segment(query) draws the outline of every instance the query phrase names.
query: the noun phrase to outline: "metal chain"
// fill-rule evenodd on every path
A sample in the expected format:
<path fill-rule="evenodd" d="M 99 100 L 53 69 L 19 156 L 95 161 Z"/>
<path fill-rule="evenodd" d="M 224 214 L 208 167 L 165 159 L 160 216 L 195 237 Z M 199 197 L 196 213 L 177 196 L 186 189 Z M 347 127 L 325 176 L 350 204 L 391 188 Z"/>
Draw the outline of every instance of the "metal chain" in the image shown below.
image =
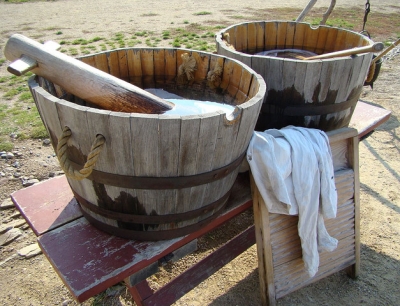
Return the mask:
<path fill-rule="evenodd" d="M 364 17 L 362 31 L 361 29 L 360 34 L 362 34 L 368 36 L 370 39 L 370 35 L 369 32 L 365 30 L 366 23 L 367 21 L 368 15 L 370 12 L 370 5 L 369 0 L 367 0 L 365 6 L 365 12 Z"/>
<path fill-rule="evenodd" d="M 365 13 L 363 22 L 363 26 L 362 31 L 366 30 L 365 29 L 365 26 L 367 21 L 368 15 L 370 12 L 370 5 L 369 0 L 367 0 L 365 6 Z"/>

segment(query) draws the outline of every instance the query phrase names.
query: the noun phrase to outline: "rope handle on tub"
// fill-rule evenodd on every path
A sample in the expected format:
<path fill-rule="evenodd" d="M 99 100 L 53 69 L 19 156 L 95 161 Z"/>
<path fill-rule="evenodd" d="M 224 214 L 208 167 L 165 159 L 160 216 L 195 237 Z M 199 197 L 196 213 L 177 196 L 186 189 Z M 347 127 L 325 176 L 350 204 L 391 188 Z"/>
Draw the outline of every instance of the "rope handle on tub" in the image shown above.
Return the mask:
<path fill-rule="evenodd" d="M 63 130 L 62 134 L 58 140 L 57 149 L 57 156 L 61 167 L 67 176 L 72 179 L 81 180 L 88 177 L 92 172 L 105 142 L 104 136 L 100 134 L 96 135 L 96 137 L 92 145 L 89 153 L 86 162 L 81 170 L 74 169 L 69 160 L 67 156 L 67 143 L 72 134 L 72 133 L 69 127 L 65 126 Z"/>

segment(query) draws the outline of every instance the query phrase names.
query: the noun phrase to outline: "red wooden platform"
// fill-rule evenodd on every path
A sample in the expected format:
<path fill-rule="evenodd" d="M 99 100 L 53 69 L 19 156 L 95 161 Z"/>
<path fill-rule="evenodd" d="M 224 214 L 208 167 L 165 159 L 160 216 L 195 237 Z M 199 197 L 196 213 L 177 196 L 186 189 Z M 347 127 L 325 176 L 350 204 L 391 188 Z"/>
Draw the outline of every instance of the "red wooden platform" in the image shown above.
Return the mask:
<path fill-rule="evenodd" d="M 186 236 L 170 240 L 154 242 L 142 242 L 124 239 L 109 235 L 91 226 L 82 215 L 78 204 L 74 198 L 65 177 L 60 176 L 17 191 L 10 196 L 37 236 L 40 247 L 54 268 L 77 301 L 82 302 L 121 281 L 125 281 L 137 305 L 166 305 L 171 304 L 255 243 L 254 225 L 247 229 L 220 248 L 154 293 L 149 287 L 145 279 L 160 260 L 189 246 L 198 238 L 240 214 L 252 206 L 248 173 L 239 175 L 236 181 L 227 208 L 224 213 L 203 229 Z M 358 102 L 350 126 L 358 129 L 360 138 L 366 136 L 390 117 L 390 111 L 361 102 Z"/>
<path fill-rule="evenodd" d="M 240 174 L 236 181 L 226 209 L 224 213 L 207 226 L 198 231 L 186 236 L 170 240 L 154 242 L 143 242 L 119 238 L 105 233 L 90 225 L 82 215 L 78 204 L 74 198 L 64 175 L 57 177 L 18 191 L 11 195 L 13 201 L 38 237 L 38 242 L 43 252 L 77 301 L 82 302 L 148 267 L 194 240 L 219 226 L 248 209 L 252 207 L 248 174 Z M 128 285 L 137 305 L 156 305 L 158 299 L 162 298 L 162 305 L 171 304 L 182 296 L 182 292 L 188 292 L 202 281 L 255 243 L 254 227 L 251 227 L 205 259 L 163 288 L 153 293 L 144 279 L 137 285 Z"/>

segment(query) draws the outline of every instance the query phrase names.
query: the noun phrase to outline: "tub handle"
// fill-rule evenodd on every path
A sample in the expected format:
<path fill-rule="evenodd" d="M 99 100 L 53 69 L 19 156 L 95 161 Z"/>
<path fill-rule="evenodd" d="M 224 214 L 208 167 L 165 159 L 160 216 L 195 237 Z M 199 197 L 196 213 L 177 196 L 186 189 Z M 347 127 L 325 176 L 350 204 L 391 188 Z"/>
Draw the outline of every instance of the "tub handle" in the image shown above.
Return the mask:
<path fill-rule="evenodd" d="M 89 153 L 86 162 L 81 170 L 74 169 L 67 155 L 67 140 L 71 137 L 72 133 L 69 127 L 65 126 L 63 130 L 62 134 L 58 140 L 56 152 L 58 159 L 60 163 L 61 167 L 67 176 L 72 179 L 81 180 L 90 176 L 97 161 L 100 153 L 102 149 L 105 142 L 105 137 L 99 133 L 96 137 L 92 145 Z"/>

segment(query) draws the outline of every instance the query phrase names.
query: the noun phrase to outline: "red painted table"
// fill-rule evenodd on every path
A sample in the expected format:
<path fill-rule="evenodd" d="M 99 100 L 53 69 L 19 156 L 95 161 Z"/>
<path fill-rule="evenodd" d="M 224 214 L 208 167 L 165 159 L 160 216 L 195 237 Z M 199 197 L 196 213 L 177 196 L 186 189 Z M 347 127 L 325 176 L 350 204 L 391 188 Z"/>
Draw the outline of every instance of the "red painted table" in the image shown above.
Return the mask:
<path fill-rule="evenodd" d="M 146 277 L 157 271 L 158 261 L 177 253 L 181 250 L 185 251 L 185 245 L 190 249 L 194 250 L 191 243 L 201 236 L 238 215 L 252 206 L 248 173 L 240 175 L 236 181 L 226 209 L 224 213 L 203 229 L 186 236 L 170 240 L 154 242 L 143 242 L 119 238 L 105 233 L 90 225 L 82 215 L 78 204 L 74 198 L 64 175 L 57 177 L 18 191 L 11 195 L 13 201 L 38 237 L 38 242 L 43 252 L 77 301 L 82 302 L 116 284 L 124 280 L 128 286 L 136 303 L 140 305 L 158 305 L 162 299 L 162 305 L 171 304 L 248 248 L 255 243 L 254 226 L 249 228 L 165 286 L 156 292 L 152 291 L 147 284 Z M 132 280 L 139 281 L 135 285 Z"/>
<path fill-rule="evenodd" d="M 74 198 L 65 177 L 60 176 L 17 191 L 10 196 L 37 236 L 39 245 L 54 268 L 77 301 L 82 302 L 121 281 L 125 281 L 137 305 L 166 305 L 171 304 L 255 243 L 254 226 L 250 227 L 154 293 L 147 283 L 146 278 L 157 271 L 158 263 L 167 257 L 174 256 L 178 257 L 195 249 L 196 239 L 242 213 L 252 206 L 248 173 L 239 175 L 224 213 L 202 229 L 184 237 L 158 242 L 142 242 L 124 239 L 109 235 L 91 226 L 82 215 L 78 204 Z M 390 117 L 390 111 L 359 101 L 354 114 L 350 126 L 358 129 L 360 138 L 366 136 Z"/>

